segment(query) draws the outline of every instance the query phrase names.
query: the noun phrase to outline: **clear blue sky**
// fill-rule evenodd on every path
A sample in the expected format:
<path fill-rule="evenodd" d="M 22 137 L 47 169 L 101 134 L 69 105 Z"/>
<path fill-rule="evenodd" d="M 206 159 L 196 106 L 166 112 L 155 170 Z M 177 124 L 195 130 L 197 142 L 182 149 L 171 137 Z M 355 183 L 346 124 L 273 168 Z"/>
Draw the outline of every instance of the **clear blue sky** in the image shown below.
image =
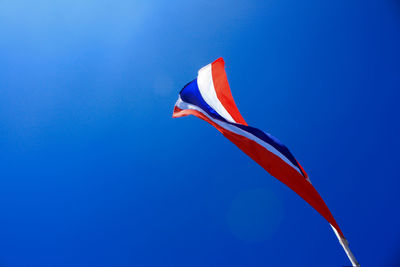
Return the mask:
<path fill-rule="evenodd" d="M 225 58 L 229 82 L 238 106 L 247 122 L 276 136 L 292 150 L 331 209 L 362 266 L 400 266 L 399 168 L 400 130 L 399 116 L 400 78 L 400 3 L 394 0 L 318 1 L 273 0 L 263 1 L 96 1 L 92 0 L 44 1 L 5 0 L 0 2 L 0 266 L 169 266 L 173 267 L 234 266 L 341 266 L 350 264 L 328 224 L 300 198 L 247 157 L 213 128 L 195 117 L 171 119 L 172 109 L 180 89 L 195 77 L 199 68 L 221 56 Z"/>

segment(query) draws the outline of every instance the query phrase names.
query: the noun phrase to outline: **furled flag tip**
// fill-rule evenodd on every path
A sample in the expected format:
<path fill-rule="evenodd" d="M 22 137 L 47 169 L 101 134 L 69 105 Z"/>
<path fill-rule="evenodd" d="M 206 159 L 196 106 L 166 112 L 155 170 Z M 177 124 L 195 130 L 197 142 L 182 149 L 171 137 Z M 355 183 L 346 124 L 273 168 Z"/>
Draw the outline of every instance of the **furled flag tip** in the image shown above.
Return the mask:
<path fill-rule="evenodd" d="M 327 220 L 332 227 L 347 255 L 354 266 L 360 266 L 354 256 L 349 249 L 347 241 L 327 206 L 319 194 L 311 184 L 309 179 L 305 171 L 292 154 L 278 139 L 256 128 L 248 126 L 239 111 L 235 103 L 231 93 L 224 67 L 224 60 L 221 57 L 212 63 L 207 65 L 199 70 L 197 78 L 186 85 L 181 91 L 174 108 L 173 116 L 174 118 L 193 115 L 208 122 L 218 130 L 226 137 L 273 176 L 285 184 L 299 195 Z"/>

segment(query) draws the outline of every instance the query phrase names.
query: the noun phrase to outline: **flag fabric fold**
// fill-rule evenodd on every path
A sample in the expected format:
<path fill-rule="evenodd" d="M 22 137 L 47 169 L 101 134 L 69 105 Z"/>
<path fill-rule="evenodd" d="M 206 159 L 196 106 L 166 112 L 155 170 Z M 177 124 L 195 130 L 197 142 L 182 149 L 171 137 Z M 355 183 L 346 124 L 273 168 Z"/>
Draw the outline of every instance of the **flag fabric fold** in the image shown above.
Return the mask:
<path fill-rule="evenodd" d="M 204 120 L 213 126 L 233 143 L 274 177 L 282 182 L 294 191 L 326 219 L 334 229 L 342 245 L 347 242 L 342 232 L 324 201 L 312 185 L 305 171 L 286 146 L 269 134 L 248 125 L 240 113 L 233 99 L 225 71 L 223 58 L 220 58 L 215 61 L 200 69 L 197 78 L 186 85 L 179 94 L 179 97 L 175 105 L 173 113 L 173 118 L 193 115 Z M 354 258 L 353 266 L 358 266 Z"/>

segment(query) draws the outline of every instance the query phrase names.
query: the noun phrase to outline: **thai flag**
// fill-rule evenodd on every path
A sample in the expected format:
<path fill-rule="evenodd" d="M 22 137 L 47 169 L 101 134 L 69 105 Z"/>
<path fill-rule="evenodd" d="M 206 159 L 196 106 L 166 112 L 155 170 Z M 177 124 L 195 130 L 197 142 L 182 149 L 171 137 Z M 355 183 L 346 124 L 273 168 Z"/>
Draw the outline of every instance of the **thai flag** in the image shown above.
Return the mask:
<path fill-rule="evenodd" d="M 316 210 L 330 223 L 342 244 L 347 246 L 342 232 L 325 203 L 312 185 L 305 171 L 285 145 L 271 135 L 253 127 L 248 126 L 239 111 L 232 97 L 224 67 L 224 60 L 221 57 L 212 63 L 200 69 L 197 78 L 186 85 L 181 91 L 174 108 L 173 117 L 181 117 L 189 115 L 193 115 L 206 121 L 216 128 L 226 137 L 273 176 L 285 184 L 298 194 Z"/>

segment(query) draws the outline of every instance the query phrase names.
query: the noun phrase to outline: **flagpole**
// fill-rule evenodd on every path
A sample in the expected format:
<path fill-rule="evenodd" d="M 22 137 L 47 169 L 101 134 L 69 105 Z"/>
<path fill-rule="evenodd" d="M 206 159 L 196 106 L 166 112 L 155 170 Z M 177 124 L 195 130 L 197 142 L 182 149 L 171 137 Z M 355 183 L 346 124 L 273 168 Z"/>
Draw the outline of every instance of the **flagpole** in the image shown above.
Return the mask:
<path fill-rule="evenodd" d="M 347 240 L 339 234 L 337 230 L 331 225 L 332 228 L 340 243 L 346 253 L 346 254 L 351 262 L 353 267 L 360 267 L 360 265 L 352 252 L 349 247 L 349 244 Z"/>

